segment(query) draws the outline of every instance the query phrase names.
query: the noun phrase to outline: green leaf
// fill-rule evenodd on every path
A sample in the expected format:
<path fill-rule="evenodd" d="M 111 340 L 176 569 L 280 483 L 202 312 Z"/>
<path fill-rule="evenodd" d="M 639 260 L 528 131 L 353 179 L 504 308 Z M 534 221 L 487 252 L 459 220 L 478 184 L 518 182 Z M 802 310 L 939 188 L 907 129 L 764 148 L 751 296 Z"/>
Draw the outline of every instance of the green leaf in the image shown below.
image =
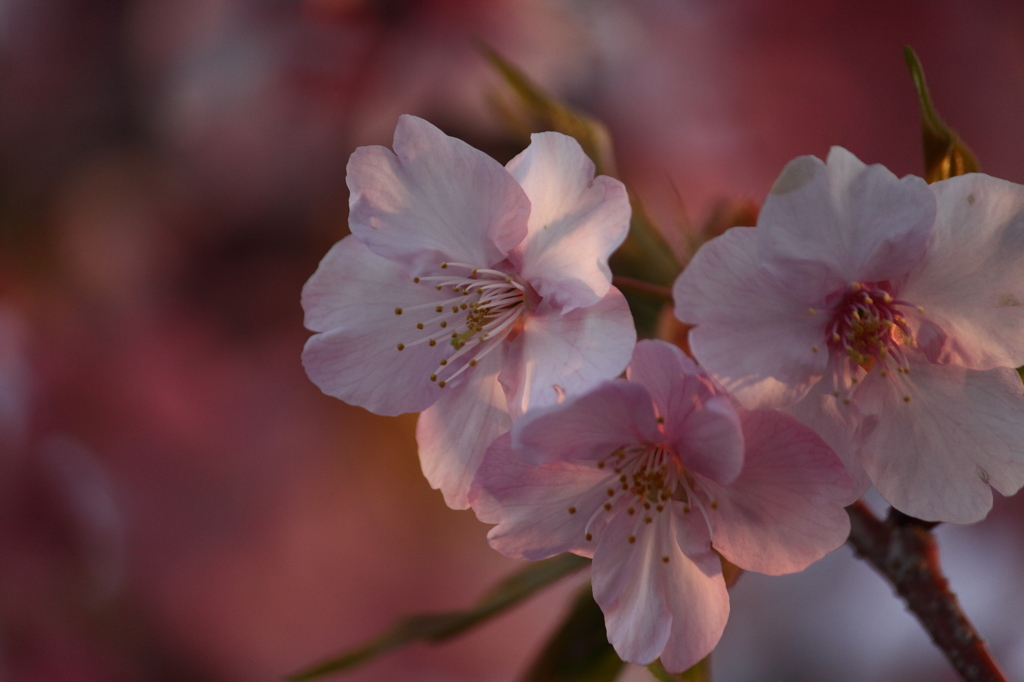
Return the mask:
<path fill-rule="evenodd" d="M 560 102 L 546 93 L 524 73 L 487 45 L 481 44 L 479 49 L 500 74 L 516 96 L 521 110 L 516 112 L 496 101 L 510 126 L 524 132 L 556 131 L 574 137 L 595 164 L 597 174 L 615 176 L 615 165 L 611 139 L 606 127 L 599 121 Z"/>
<path fill-rule="evenodd" d="M 921 110 L 922 132 L 925 161 L 925 180 L 930 183 L 979 170 L 979 164 L 973 153 L 954 131 L 947 126 L 938 115 L 932 103 L 921 64 L 914 50 L 908 46 L 903 51 L 919 97 Z"/>
<path fill-rule="evenodd" d="M 402 619 L 382 634 L 361 646 L 338 655 L 288 677 L 292 681 L 307 680 L 346 670 L 366 662 L 386 652 L 416 641 L 439 642 L 458 635 L 520 602 L 537 591 L 588 565 L 591 560 L 571 554 L 563 554 L 545 560 L 532 563 L 503 581 L 482 596 L 473 607 L 460 611 L 413 615 Z"/>
<path fill-rule="evenodd" d="M 603 613 L 592 597 L 592 588 L 588 584 L 581 592 L 568 616 L 558 631 L 545 647 L 524 677 L 522 682 L 612 682 L 620 673 L 624 665 L 608 642 Z"/>
<path fill-rule="evenodd" d="M 656 660 L 648 666 L 648 669 L 659 682 L 711 682 L 711 657 L 709 655 L 687 670 L 681 673 L 668 673 L 663 666 L 660 659 Z"/>

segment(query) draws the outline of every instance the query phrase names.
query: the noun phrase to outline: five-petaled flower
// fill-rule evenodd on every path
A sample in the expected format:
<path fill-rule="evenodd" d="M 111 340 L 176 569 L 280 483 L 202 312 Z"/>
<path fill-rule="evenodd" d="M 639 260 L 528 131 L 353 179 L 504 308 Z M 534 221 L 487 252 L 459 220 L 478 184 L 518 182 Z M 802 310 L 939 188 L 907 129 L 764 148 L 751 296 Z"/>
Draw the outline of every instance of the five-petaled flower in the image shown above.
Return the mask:
<path fill-rule="evenodd" d="M 826 164 L 813 157 L 800 157 L 788 164 L 763 205 L 756 228 L 734 228 L 703 246 L 675 284 L 676 315 L 694 326 L 689 341 L 696 358 L 748 407 L 782 407 L 823 435 L 842 458 L 862 491 L 870 481 L 897 510 L 927 520 L 967 523 L 984 518 L 992 504 L 991 487 L 1008 496 L 1024 485 L 1024 395 L 1015 367 L 1024 361 L 1024 187 L 979 173 L 956 177 L 929 186 L 912 175 L 899 180 L 880 165 L 867 166 L 845 150 L 834 146 Z"/>
<path fill-rule="evenodd" d="M 533 409 L 492 445 L 480 467 L 470 498 L 480 520 L 497 524 L 487 536 L 492 546 L 511 557 L 537 559 L 566 551 L 593 557 L 592 578 L 594 597 L 605 613 L 609 640 L 624 660 L 646 664 L 660 656 L 668 671 L 683 671 L 711 652 L 721 636 L 730 608 L 718 553 L 742 568 L 773 574 L 798 571 L 844 543 L 850 528 L 844 507 L 856 498 L 851 481 L 837 455 L 813 431 L 779 411 L 746 411 L 738 408 L 714 382 L 675 346 L 659 341 L 641 341 L 637 345 L 625 380 L 612 380 L 558 405 Z"/>
<path fill-rule="evenodd" d="M 416 431 L 424 474 L 451 507 L 464 508 L 471 479 L 487 446 L 530 406 L 556 402 L 560 393 L 573 394 L 620 373 L 628 362 L 635 340 L 633 321 L 623 296 L 612 285 L 606 258 L 626 237 L 631 211 L 623 184 L 606 176 L 594 177 L 594 166 L 574 139 L 557 133 L 535 134 L 529 147 L 505 166 L 415 116 L 402 116 L 395 131 L 394 152 L 382 147 L 362 147 L 352 154 L 348 167 L 351 234 L 333 246 L 303 290 L 306 327 L 316 332 L 304 347 L 303 362 L 311 379 L 327 394 L 383 415 L 422 411 Z"/>

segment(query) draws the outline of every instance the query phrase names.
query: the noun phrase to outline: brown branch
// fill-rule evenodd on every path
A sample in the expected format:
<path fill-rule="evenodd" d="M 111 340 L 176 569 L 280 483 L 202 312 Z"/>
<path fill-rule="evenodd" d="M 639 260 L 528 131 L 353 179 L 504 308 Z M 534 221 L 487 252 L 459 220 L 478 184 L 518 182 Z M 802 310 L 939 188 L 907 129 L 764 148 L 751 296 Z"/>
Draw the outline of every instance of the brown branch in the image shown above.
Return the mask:
<path fill-rule="evenodd" d="M 632 291 L 668 301 L 673 301 L 672 292 L 670 288 L 651 283 L 630 277 L 618 275 L 614 275 L 611 282 L 620 289 L 624 289 Z"/>
<path fill-rule="evenodd" d="M 930 530 L 935 524 L 918 520 L 893 510 L 885 521 L 879 520 L 861 500 L 846 508 L 851 521 L 851 532 L 848 541 L 858 556 L 866 560 L 889 581 L 961 677 L 965 682 L 1007 682 L 1005 678 L 980 637 L 962 610 L 941 569 L 936 541 Z"/>

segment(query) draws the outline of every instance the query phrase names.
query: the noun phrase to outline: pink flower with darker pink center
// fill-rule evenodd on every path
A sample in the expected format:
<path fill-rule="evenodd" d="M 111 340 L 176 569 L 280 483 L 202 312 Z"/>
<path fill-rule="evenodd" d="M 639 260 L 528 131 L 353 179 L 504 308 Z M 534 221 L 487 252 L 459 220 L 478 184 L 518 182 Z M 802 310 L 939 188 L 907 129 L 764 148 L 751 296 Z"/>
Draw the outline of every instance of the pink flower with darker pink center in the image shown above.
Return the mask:
<path fill-rule="evenodd" d="M 574 139 L 557 133 L 535 134 L 529 147 L 505 166 L 418 118 L 403 115 L 396 129 L 393 152 L 383 147 L 362 147 L 352 155 L 348 168 L 351 234 L 333 246 L 302 291 L 307 327 L 316 332 L 307 342 L 302 358 L 309 377 L 326 393 L 384 416 L 422 411 L 416 430 L 421 462 L 430 484 L 441 489 L 449 506 L 465 509 L 470 482 L 486 447 L 529 407 L 556 402 L 561 393 L 573 394 L 622 372 L 636 340 L 633 321 L 623 295 L 612 286 L 606 258 L 625 238 L 631 215 L 623 184 L 607 176 L 594 177 L 594 166 Z"/>
<path fill-rule="evenodd" d="M 497 524 L 487 536 L 492 547 L 509 556 L 536 560 L 566 551 L 593 558 L 592 581 L 595 599 L 605 613 L 609 639 L 622 659 L 646 665 L 659 656 L 668 671 L 683 671 L 707 655 L 719 641 L 729 613 L 729 602 L 718 553 L 742 568 L 775 575 L 798 571 L 844 543 L 850 528 L 844 507 L 857 496 L 839 458 L 815 433 L 781 412 L 739 410 L 717 384 L 676 347 L 660 341 L 639 341 L 625 380 L 606 381 L 590 392 L 524 415 L 488 449 L 469 498 L 480 520 Z"/>
<path fill-rule="evenodd" d="M 965 523 L 981 520 L 992 506 L 991 487 L 1008 496 L 1024 485 L 1024 390 L 1015 369 L 1024 359 L 1024 187 L 981 174 L 965 175 L 930 185 L 912 175 L 899 180 L 882 166 L 866 166 L 846 150 L 834 147 L 826 164 L 813 157 L 799 157 L 786 167 L 763 206 L 756 228 L 734 228 L 703 246 L 675 284 L 676 316 L 694 326 L 689 339 L 696 358 L 747 406 L 783 408 L 816 430 L 841 456 L 862 491 L 871 482 L 895 508 L 921 519 Z"/>

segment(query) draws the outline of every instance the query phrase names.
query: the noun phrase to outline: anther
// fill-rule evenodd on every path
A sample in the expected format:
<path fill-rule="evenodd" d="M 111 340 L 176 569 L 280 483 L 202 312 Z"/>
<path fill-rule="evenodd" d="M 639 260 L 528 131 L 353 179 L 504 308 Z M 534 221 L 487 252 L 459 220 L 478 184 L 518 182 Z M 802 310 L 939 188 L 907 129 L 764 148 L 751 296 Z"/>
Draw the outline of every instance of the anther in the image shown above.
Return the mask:
<path fill-rule="evenodd" d="M 403 343 L 398 343 L 397 346 L 397 350 L 401 351 L 404 350 L 405 347 Z"/>
<path fill-rule="evenodd" d="M 610 511 L 612 508 L 612 504 L 610 503 L 605 503 L 603 506 L 606 511 Z"/>
<path fill-rule="evenodd" d="M 436 345 L 436 340 L 432 339 L 430 339 L 428 343 L 428 345 L 432 347 Z"/>
<path fill-rule="evenodd" d="M 422 323 L 417 323 L 417 325 L 416 326 L 418 330 L 420 330 L 424 329 L 424 324 Z"/>
<path fill-rule="evenodd" d="M 813 345 L 811 348 L 812 352 L 816 352 L 815 353 L 819 352 L 819 346 L 817 345 Z"/>
<path fill-rule="evenodd" d="M 447 269 L 448 267 L 448 263 L 445 262 L 440 265 L 441 269 Z"/>
<path fill-rule="evenodd" d="M 606 492 L 609 497 L 613 497 L 615 493 L 614 489 L 609 488 Z"/>
<path fill-rule="evenodd" d="M 645 524 L 649 524 L 652 523 L 652 518 L 650 517 L 646 517 L 645 520 Z"/>
<path fill-rule="evenodd" d="M 665 418 L 662 416 L 658 416 L 656 420 L 658 424 L 664 424 L 665 422 Z"/>
<path fill-rule="evenodd" d="M 809 312 L 808 310 L 810 316 L 815 316 L 817 311 L 813 308 L 809 308 Z"/>
<path fill-rule="evenodd" d="M 591 541 L 593 538 L 592 534 L 590 533 L 586 533 L 585 538 L 586 541 Z"/>
<path fill-rule="evenodd" d="M 420 283 L 420 278 L 418 277 L 414 277 L 413 280 L 414 283 Z"/>
<path fill-rule="evenodd" d="M 447 327 L 447 321 L 441 321 L 440 323 L 440 327 L 444 328 Z"/>
<path fill-rule="evenodd" d="M 627 509 L 627 513 L 632 516 L 633 515 L 635 514 L 635 510 L 632 506 Z"/>
<path fill-rule="evenodd" d="M 432 382 L 438 381 L 437 380 L 437 375 L 435 374 L 433 374 L 429 377 Z"/>
<path fill-rule="evenodd" d="M 605 462 L 603 461 L 599 461 L 597 464 L 597 468 L 602 469 L 605 467 Z"/>
<path fill-rule="evenodd" d="M 438 305 L 438 306 L 435 307 L 435 312 L 440 313 L 443 311 L 443 306 Z"/>
<path fill-rule="evenodd" d="M 439 363 L 442 366 L 446 366 L 448 363 L 447 359 L 441 359 Z"/>
<path fill-rule="evenodd" d="M 632 544 L 636 542 L 636 537 L 632 535 L 628 537 L 628 541 L 631 545 Z"/>
<path fill-rule="evenodd" d="M 917 308 L 916 309 L 919 314 L 924 314 L 925 311 L 923 306 L 917 306 Z"/>
<path fill-rule="evenodd" d="M 396 307 L 394 311 L 396 315 L 401 315 L 403 311 L 401 307 Z"/>
<path fill-rule="evenodd" d="M 667 556 L 663 556 L 662 558 L 662 562 L 667 564 L 668 562 L 669 564 L 670 558 Z"/>
<path fill-rule="evenodd" d="M 441 388 L 443 388 L 446 386 L 446 382 L 443 380 L 442 380 L 438 382 L 438 386 Z"/>
<path fill-rule="evenodd" d="M 909 403 L 911 401 L 911 397 L 909 396 L 905 396 L 904 395 L 903 400 L 905 403 Z"/>
<path fill-rule="evenodd" d="M 468 364 L 472 367 L 477 365 L 477 360 L 475 359 L 471 359 Z"/>
<path fill-rule="evenodd" d="M 576 508 L 574 507 L 569 507 L 568 510 L 569 514 L 575 514 L 576 512 Z"/>

